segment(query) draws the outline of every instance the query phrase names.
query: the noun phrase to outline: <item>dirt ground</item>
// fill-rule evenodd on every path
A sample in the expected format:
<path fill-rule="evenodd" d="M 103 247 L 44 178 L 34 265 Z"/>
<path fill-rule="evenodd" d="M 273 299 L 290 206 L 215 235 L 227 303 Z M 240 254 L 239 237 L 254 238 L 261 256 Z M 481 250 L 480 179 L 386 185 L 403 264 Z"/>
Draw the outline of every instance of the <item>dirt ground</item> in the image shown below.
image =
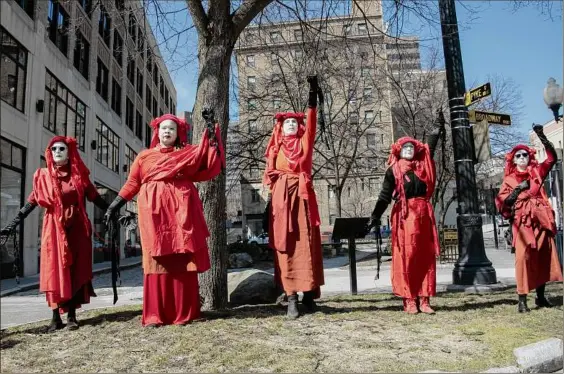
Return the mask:
<path fill-rule="evenodd" d="M 446 371 L 477 371 L 514 364 L 513 348 L 551 337 L 563 338 L 562 284 L 554 284 L 547 289 L 556 308 L 536 309 L 527 314 L 517 314 L 515 289 L 481 295 L 458 293 L 442 294 L 432 300 L 437 313 L 433 315 L 407 315 L 401 311 L 401 300 L 389 294 L 383 294 L 334 297 L 320 300 L 318 311 L 293 321 L 286 320 L 284 307 L 274 305 L 244 306 L 222 312 L 206 312 L 203 319 L 186 326 L 168 326 L 155 329 L 141 328 L 141 306 L 113 308 L 82 313 L 78 315 L 81 326 L 77 331 L 61 330 L 52 334 L 45 334 L 45 323 L 27 325 L 2 331 L 0 339 L 1 372 L 326 372 L 410 372 L 436 369 Z M 534 295 L 530 295 L 529 305 L 534 307 Z"/>

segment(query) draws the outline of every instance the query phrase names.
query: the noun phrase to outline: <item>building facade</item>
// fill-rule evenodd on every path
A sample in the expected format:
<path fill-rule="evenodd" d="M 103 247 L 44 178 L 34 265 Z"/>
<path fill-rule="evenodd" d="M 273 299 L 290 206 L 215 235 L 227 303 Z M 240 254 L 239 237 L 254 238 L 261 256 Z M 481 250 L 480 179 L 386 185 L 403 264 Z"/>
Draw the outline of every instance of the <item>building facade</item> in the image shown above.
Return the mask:
<path fill-rule="evenodd" d="M 318 201 L 323 232 L 330 231 L 336 217 L 369 216 L 375 204 L 382 183 L 391 144 L 395 137 L 392 117 L 396 99 L 400 96 L 393 92 L 392 86 L 399 83 L 401 73 L 421 71 L 418 39 L 414 37 L 393 39 L 385 35 L 380 1 L 351 2 L 350 15 L 307 20 L 307 27 L 300 21 L 290 21 L 248 26 L 241 35 L 235 49 L 235 56 L 238 70 L 239 120 L 236 130 L 238 136 L 237 149 L 231 148 L 231 157 L 238 158 L 237 166 L 241 182 L 241 203 L 243 232 L 258 236 L 262 231 L 262 217 L 269 192 L 261 185 L 264 168 L 264 151 L 273 127 L 274 113 L 289 111 L 305 111 L 307 102 L 307 75 L 317 74 L 325 95 L 324 115 L 326 127 L 324 132 L 318 127 L 319 136 L 314 153 L 313 182 Z M 382 219 L 384 225 L 389 225 L 389 211 Z"/>
<path fill-rule="evenodd" d="M 8 0 L 0 2 L 1 26 L 1 146 L 2 193 L 0 202 L 2 227 L 13 219 L 31 191 L 33 172 L 46 164 L 42 154 L 48 142 L 54 135 L 65 135 L 77 138 L 81 156 L 91 172 L 91 178 L 101 195 L 109 202 L 114 199 L 127 178 L 129 168 L 138 153 L 149 144 L 151 135 L 149 124 L 153 118 L 164 113 L 176 113 L 176 91 L 159 51 L 140 2 L 120 0 L 43 0 Z M 20 238 L 21 273 L 26 276 L 38 273 L 39 267 L 41 224 L 42 211 L 38 207 L 23 223 Z M 110 260 L 102 218 L 105 213 L 88 202 L 87 212 L 94 226 L 93 231 L 94 263 Z M 139 238 L 136 232 L 121 232 L 120 239 L 121 256 L 139 255 Z M 13 259 L 13 252 L 7 247 L 2 249 L 3 270 Z M 127 205 L 126 210 L 136 211 L 135 201 Z M 14 276 L 8 272 L 3 272 L 2 277 Z"/>

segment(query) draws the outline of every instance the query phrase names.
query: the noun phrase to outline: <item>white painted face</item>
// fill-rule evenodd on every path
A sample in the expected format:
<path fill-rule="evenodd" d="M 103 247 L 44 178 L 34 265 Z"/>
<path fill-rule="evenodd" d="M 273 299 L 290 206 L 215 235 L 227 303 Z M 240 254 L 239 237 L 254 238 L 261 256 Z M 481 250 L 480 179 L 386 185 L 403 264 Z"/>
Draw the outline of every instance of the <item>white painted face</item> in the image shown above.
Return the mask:
<path fill-rule="evenodd" d="M 402 147 L 400 154 L 400 158 L 409 160 L 413 159 L 415 150 L 414 148 L 414 144 L 410 142 L 406 142 Z"/>
<path fill-rule="evenodd" d="M 514 163 L 520 171 L 525 171 L 530 161 L 528 152 L 525 150 L 520 150 L 515 153 L 513 160 Z"/>
<path fill-rule="evenodd" d="M 169 147 L 173 146 L 177 138 L 177 125 L 175 121 L 169 120 L 163 120 L 159 125 L 159 132 L 158 134 L 161 146 L 165 147 Z"/>
<path fill-rule="evenodd" d="M 285 136 L 292 135 L 296 135 L 298 130 L 298 123 L 296 119 L 294 118 L 289 118 L 284 120 L 283 125 L 283 132 Z"/>
<path fill-rule="evenodd" d="M 56 165 L 65 165 L 68 161 L 68 146 L 63 142 L 55 142 L 51 147 L 52 156 L 54 161 Z"/>

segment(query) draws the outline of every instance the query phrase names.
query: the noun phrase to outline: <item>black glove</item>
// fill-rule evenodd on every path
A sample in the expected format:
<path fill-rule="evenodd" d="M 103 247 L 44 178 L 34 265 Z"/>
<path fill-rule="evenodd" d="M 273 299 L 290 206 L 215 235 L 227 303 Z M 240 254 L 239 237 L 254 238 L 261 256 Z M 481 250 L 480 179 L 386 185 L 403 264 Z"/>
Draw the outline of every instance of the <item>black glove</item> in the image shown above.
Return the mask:
<path fill-rule="evenodd" d="M 505 198 L 504 204 L 510 207 L 512 207 L 515 203 L 517 199 L 521 192 L 529 189 L 530 185 L 529 180 L 524 180 L 517 186 L 515 188 L 506 199 Z"/>
<path fill-rule="evenodd" d="M 543 126 L 539 124 L 534 124 L 533 122 L 533 130 L 537 135 L 540 138 L 544 137 L 545 139 L 546 137 L 545 133 L 544 135 L 544 130 Z"/>
<path fill-rule="evenodd" d="M 533 129 L 534 131 L 545 148 L 546 152 L 551 154 L 556 161 L 558 158 L 555 147 L 554 147 L 553 143 L 549 141 L 544 133 L 544 129 L 542 125 L 537 124 L 533 124 Z"/>
<path fill-rule="evenodd" d="M 317 107 L 318 85 L 318 80 L 316 75 L 312 75 L 314 76 L 308 76 L 307 79 L 309 86 L 308 108 L 315 108 Z"/>
<path fill-rule="evenodd" d="M 98 194 L 94 200 L 92 201 L 95 206 L 104 211 L 108 210 L 109 204 Z"/>
<path fill-rule="evenodd" d="M 371 230 L 373 228 L 378 228 L 381 226 L 381 222 L 379 218 L 372 217 L 368 224 L 365 227 L 365 231 L 367 235 Z"/>
<path fill-rule="evenodd" d="M 119 211 L 127 202 L 128 201 L 122 198 L 119 194 L 109 206 L 104 216 L 104 224 L 108 227 L 111 220 L 115 218 L 119 212 Z"/>
<path fill-rule="evenodd" d="M 13 220 L 7 226 L 2 229 L 0 233 L 3 235 L 9 235 L 16 230 L 18 225 L 34 210 L 37 205 L 32 203 L 27 202 L 21 209 Z"/>

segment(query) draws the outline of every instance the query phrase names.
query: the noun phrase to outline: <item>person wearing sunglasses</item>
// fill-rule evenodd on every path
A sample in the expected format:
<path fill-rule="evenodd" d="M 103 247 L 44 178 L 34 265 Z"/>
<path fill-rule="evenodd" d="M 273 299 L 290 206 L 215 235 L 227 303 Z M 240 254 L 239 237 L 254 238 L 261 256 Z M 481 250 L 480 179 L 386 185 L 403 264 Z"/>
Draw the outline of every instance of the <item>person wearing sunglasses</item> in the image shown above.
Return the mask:
<path fill-rule="evenodd" d="M 53 313 L 47 332 L 51 332 L 65 327 L 61 319 L 60 313 L 68 312 L 66 329 L 75 330 L 79 327 L 76 317 L 76 309 L 90 302 L 90 297 L 96 296 L 92 284 L 92 226 L 86 212 L 85 198 L 92 202 L 101 209 L 106 210 L 109 205 L 99 194 L 89 177 L 90 172 L 82 160 L 77 149 L 77 141 L 72 137 L 54 136 L 49 143 L 45 151 L 46 167 L 36 170 L 33 179 L 33 189 L 26 204 L 20 211 L 15 219 L 0 232 L 5 235 L 13 234 L 26 217 L 39 205 L 45 209 L 41 240 L 40 273 L 40 291 L 45 293 L 47 302 Z"/>
<path fill-rule="evenodd" d="M 562 273 L 559 262 L 555 242 L 556 228 L 555 215 L 547 197 L 544 187 L 544 181 L 557 159 L 556 150 L 544 133 L 542 125 L 533 125 L 534 131 L 545 148 L 547 159 L 539 163 L 535 158 L 536 150 L 525 145 L 516 145 L 505 157 L 505 166 L 504 177 L 500 191 L 496 199 L 496 205 L 502 216 L 510 221 L 510 241 L 515 253 L 515 265 L 518 299 L 518 312 L 522 313 L 531 311 L 527 305 L 527 295 L 531 290 L 536 289 L 536 297 L 535 302 L 538 307 L 552 307 L 545 295 L 545 286 L 548 281 L 562 281 Z"/>

